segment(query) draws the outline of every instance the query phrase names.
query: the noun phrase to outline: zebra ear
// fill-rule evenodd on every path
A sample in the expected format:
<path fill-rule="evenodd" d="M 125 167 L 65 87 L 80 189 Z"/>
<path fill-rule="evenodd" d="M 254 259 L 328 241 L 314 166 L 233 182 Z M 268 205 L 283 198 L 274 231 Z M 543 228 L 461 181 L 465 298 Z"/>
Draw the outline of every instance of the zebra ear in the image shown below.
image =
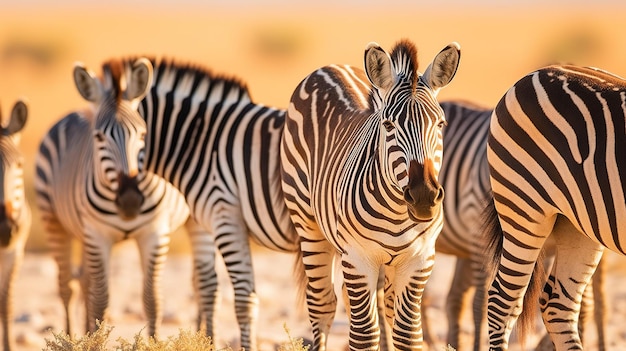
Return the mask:
<path fill-rule="evenodd" d="M 28 107 L 25 101 L 20 100 L 15 103 L 11 113 L 10 118 L 8 125 L 4 130 L 7 135 L 11 135 L 21 131 L 25 125 L 28 115 Z"/>
<path fill-rule="evenodd" d="M 150 61 L 145 58 L 141 58 L 136 60 L 131 69 L 128 86 L 126 90 L 126 98 L 131 101 L 138 103 L 147 93 L 152 85 L 153 67 Z"/>
<path fill-rule="evenodd" d="M 81 96 L 86 100 L 93 103 L 97 103 L 101 99 L 102 95 L 102 87 L 100 82 L 97 78 L 94 73 L 86 69 L 83 63 L 77 62 L 74 67 L 73 75 L 75 84 Z"/>
<path fill-rule="evenodd" d="M 385 91 L 390 89 L 396 79 L 392 69 L 390 56 L 375 42 L 370 42 L 366 48 L 364 58 L 364 64 L 366 73 L 373 86 L 380 90 Z"/>
<path fill-rule="evenodd" d="M 433 61 L 427 68 L 423 75 L 428 86 L 437 94 L 439 90 L 447 85 L 452 80 L 456 73 L 460 59 L 460 45 L 454 41 L 437 54 Z"/>

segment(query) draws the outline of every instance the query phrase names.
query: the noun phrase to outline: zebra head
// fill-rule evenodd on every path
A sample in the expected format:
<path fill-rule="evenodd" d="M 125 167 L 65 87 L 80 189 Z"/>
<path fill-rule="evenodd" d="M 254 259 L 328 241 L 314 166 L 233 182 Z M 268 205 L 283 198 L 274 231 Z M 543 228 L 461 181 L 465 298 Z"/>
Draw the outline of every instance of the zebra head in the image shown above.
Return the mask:
<path fill-rule="evenodd" d="M 93 130 L 94 161 L 96 178 L 115 192 L 115 203 L 121 218 L 132 219 L 138 215 L 145 198 L 139 188 L 139 182 L 144 178 L 143 166 L 146 124 L 137 111 L 140 102 L 150 89 L 152 81 L 153 67 L 149 60 L 141 58 L 130 64 L 121 61 L 111 60 L 103 65 L 103 77 L 99 79 L 81 64 L 76 64 L 74 71 L 74 81 L 81 96 L 94 105 Z"/>
<path fill-rule="evenodd" d="M 445 116 L 436 98 L 438 91 L 449 83 L 455 75 L 460 60 L 460 46 L 456 43 L 450 44 L 440 52 L 422 75 L 417 70 L 417 50 L 413 44 L 405 40 L 397 44 L 390 55 L 375 43 L 370 43 L 365 52 L 365 68 L 368 78 L 373 85 L 372 98 L 375 112 L 379 117 L 381 132 L 379 155 L 386 181 L 401 191 L 407 205 L 409 217 L 416 222 L 432 220 L 439 212 L 444 195 L 444 191 L 438 180 L 443 148 L 442 129 L 445 124 Z"/>
<path fill-rule="evenodd" d="M 2 186 L 0 188 L 0 247 L 5 247 L 10 244 L 12 236 L 17 233 L 16 221 L 25 202 L 25 198 L 23 176 L 23 157 L 18 148 L 21 132 L 27 119 L 28 111 L 26 103 L 22 101 L 18 101 L 13 107 L 8 124 L 0 127 L 0 183 Z"/>

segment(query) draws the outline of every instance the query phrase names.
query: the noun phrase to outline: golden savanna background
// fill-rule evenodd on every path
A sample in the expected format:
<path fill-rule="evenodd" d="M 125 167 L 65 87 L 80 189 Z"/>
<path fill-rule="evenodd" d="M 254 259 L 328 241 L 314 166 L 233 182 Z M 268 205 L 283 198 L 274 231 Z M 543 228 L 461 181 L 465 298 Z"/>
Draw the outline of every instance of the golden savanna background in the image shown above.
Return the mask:
<path fill-rule="evenodd" d="M 246 82 L 254 100 L 264 104 L 285 108 L 296 85 L 314 69 L 330 63 L 349 64 L 362 68 L 363 50 L 370 41 L 376 41 L 388 51 L 400 38 L 408 38 L 417 44 L 422 71 L 442 47 L 453 41 L 460 43 L 462 52 L 459 70 L 451 85 L 440 92 L 440 100 L 461 99 L 492 107 L 513 83 L 532 70 L 551 63 L 564 62 L 598 67 L 622 76 L 626 75 L 626 2 L 618 0 L 577 1 L 499 0 L 466 1 L 460 0 L 427 1 L 409 0 L 364 1 L 319 0 L 315 1 L 263 0 L 55 0 L 3 0 L 0 4 L 0 100 L 2 116 L 6 119 L 15 100 L 23 96 L 29 101 L 29 117 L 22 139 L 25 154 L 28 195 L 34 208 L 33 174 L 35 154 L 42 136 L 53 123 L 72 110 L 86 106 L 74 87 L 72 73 L 74 62 L 81 61 L 98 73 L 102 61 L 112 57 L 143 54 L 169 57 L 201 64 L 214 71 L 238 77 Z M 27 247 L 31 255 L 46 255 L 45 235 L 41 231 L 38 213 L 35 213 L 32 232 Z M 56 297 L 55 275 L 51 272 L 50 291 L 47 296 L 57 313 L 62 303 Z M 186 238 L 179 233 L 171 245 L 174 253 L 188 253 Z M 193 323 L 180 316 L 176 327 L 193 327 Z M 306 332 L 308 325 L 305 314 L 298 314 L 300 324 Z M 29 279 L 30 268 L 24 268 L 18 280 Z M 58 330 L 63 324 L 55 320 L 47 323 Z M 139 265 L 134 261 L 131 269 L 141 276 Z M 291 307 L 281 306 L 281 314 L 288 315 Z M 129 278 L 124 284 L 139 285 L 139 281 Z M 275 328 L 282 332 L 282 322 L 277 322 Z M 279 289 L 293 289 L 287 285 L 280 285 Z M 18 292 L 15 303 L 22 303 Z M 136 309 L 141 311 L 139 298 Z"/>

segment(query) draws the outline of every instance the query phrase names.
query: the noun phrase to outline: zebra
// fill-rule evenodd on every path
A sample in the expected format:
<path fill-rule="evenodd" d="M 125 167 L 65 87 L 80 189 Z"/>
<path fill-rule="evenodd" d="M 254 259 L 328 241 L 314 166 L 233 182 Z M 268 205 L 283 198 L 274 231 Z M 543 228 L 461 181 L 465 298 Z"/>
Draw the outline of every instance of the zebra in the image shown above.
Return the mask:
<path fill-rule="evenodd" d="M 621 254 L 626 254 L 623 244 L 626 229 L 618 220 L 626 216 L 626 158 L 620 153 L 626 151 L 626 82 L 616 75 L 599 69 L 566 65 L 553 65 L 534 71 L 517 81 L 502 97 L 493 112 L 488 140 L 488 158 L 494 203 L 486 213 L 486 228 L 494 254 L 494 277 L 488 293 L 488 307 L 489 343 L 492 350 L 505 350 L 515 321 L 523 336 L 525 318 L 518 320 L 521 311 L 534 311 L 533 305 L 539 302 L 544 323 L 557 350 L 582 349 L 577 323 L 582 294 L 606 248 Z M 555 260 L 542 292 L 531 276 L 538 271 L 537 259 L 548 236 L 554 238 L 556 247 Z"/>
<path fill-rule="evenodd" d="M 151 86 L 153 72 L 151 63 L 146 59 L 138 59 L 127 67 L 113 61 L 103 67 L 102 77 L 98 77 L 81 63 L 75 65 L 73 74 L 76 87 L 81 96 L 91 104 L 93 108 L 72 112 L 53 125 L 41 141 L 36 160 L 35 186 L 37 203 L 48 238 L 49 247 L 58 267 L 58 289 L 66 314 L 66 332 L 71 335 L 71 319 L 75 295 L 70 284 L 74 275 L 72 271 L 72 239 L 77 238 L 82 244 L 82 267 L 85 272 L 82 281 L 86 296 L 87 330 L 92 331 L 96 329 L 96 320 L 103 320 L 108 306 L 109 290 L 108 280 L 111 249 L 114 244 L 127 239 L 134 239 L 138 246 L 143 273 L 143 306 L 148 322 L 148 333 L 152 336 L 156 335 L 162 319 L 162 299 L 160 288 L 162 270 L 169 248 L 170 234 L 188 220 L 189 210 L 181 193 L 163 179 L 145 171 L 143 166 L 146 124 L 137 111 L 137 106 Z"/>
<path fill-rule="evenodd" d="M 19 148 L 21 134 L 28 117 L 28 106 L 25 100 L 19 99 L 13 106 L 8 123 L 0 126 L 0 182 L 2 186 L 0 190 L 0 283 L 0 318 L 2 323 L 3 339 L 3 350 L 8 351 L 15 349 L 15 341 L 13 337 L 13 285 L 24 257 L 25 244 L 30 233 L 31 221 L 32 216 L 30 207 L 25 195 L 23 166 L 24 158 Z"/>
<path fill-rule="evenodd" d="M 483 331 L 485 327 L 486 294 L 488 279 L 483 268 L 486 261 L 484 257 L 485 241 L 480 235 L 480 219 L 487 202 L 492 200 L 487 154 L 487 140 L 490 122 L 493 109 L 487 108 L 465 101 L 445 101 L 440 104 L 448 121 L 443 133 L 443 153 L 442 168 L 438 179 L 447 193 L 443 201 L 444 213 L 444 225 L 436 243 L 436 252 L 457 256 L 456 263 L 449 293 L 445 303 L 448 320 L 448 331 L 447 344 L 458 349 L 460 345 L 460 334 L 462 314 L 470 294 L 470 288 L 475 288 L 473 303 L 474 335 L 473 350 L 483 349 Z M 587 317 L 591 315 L 590 306 L 602 311 L 595 316 L 599 342 L 598 348 L 604 351 L 604 314 L 602 309 L 604 298 L 602 290 L 602 272 L 597 272 L 593 277 L 594 285 L 593 299 L 586 302 L 579 327 L 581 331 Z M 425 331 L 425 341 L 434 344 L 434 340 Z M 424 295 L 427 302 L 428 287 Z M 427 325 L 427 317 L 422 324 Z"/>
<path fill-rule="evenodd" d="M 282 191 L 279 155 L 286 110 L 253 102 L 246 85 L 239 79 L 217 74 L 197 64 L 178 62 L 172 58 L 150 58 L 154 69 L 154 79 L 151 87 L 137 109 L 147 125 L 144 169 L 164 178 L 184 194 L 193 218 L 210 234 L 195 236 L 191 244 L 194 251 L 201 245 L 212 244 L 222 256 L 234 290 L 235 312 L 240 331 L 240 347 L 246 350 L 258 350 L 257 337 L 259 300 L 256 292 L 253 271 L 250 240 L 275 251 L 298 254 L 300 248 L 298 236 L 290 219 Z M 193 265 L 200 270 L 195 275 L 199 293 L 199 325 L 203 325 L 207 335 L 215 336 L 214 318 L 218 289 L 215 268 L 215 250 L 205 249 Z M 126 67 L 130 64 L 129 59 L 121 59 Z"/>
<path fill-rule="evenodd" d="M 375 43 L 370 43 L 364 52 L 365 72 L 357 68 L 343 65 L 331 65 L 318 69 L 305 78 L 295 89 L 288 108 L 281 151 L 282 179 L 286 202 L 301 240 L 301 250 L 306 276 L 300 279 L 306 286 L 306 297 L 313 334 L 313 350 L 325 350 L 328 332 L 333 320 L 337 302 L 333 288 L 333 266 L 335 258 L 340 261 L 344 282 L 343 292 L 350 319 L 349 346 L 351 350 L 377 350 L 380 336 L 376 311 L 376 293 L 380 266 L 385 266 L 385 300 L 393 300 L 394 308 L 386 313 L 392 332 L 394 348 L 404 350 L 422 349 L 420 304 L 422 292 L 434 264 L 435 241 L 443 223 L 441 204 L 444 192 L 437 180 L 442 156 L 442 129 L 446 121 L 436 98 L 437 93 L 453 79 L 459 63 L 460 48 L 457 43 L 450 44 L 439 53 L 422 75 L 417 70 L 417 50 L 413 43 L 405 39 L 398 42 L 389 54 Z"/>

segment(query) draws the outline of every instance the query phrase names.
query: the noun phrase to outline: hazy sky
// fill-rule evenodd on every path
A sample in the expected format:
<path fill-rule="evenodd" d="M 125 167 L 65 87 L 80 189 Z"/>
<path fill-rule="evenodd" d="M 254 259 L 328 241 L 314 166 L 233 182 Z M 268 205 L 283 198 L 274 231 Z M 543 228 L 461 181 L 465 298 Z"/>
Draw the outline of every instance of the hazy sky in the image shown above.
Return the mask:
<path fill-rule="evenodd" d="M 300 7 L 321 7 L 325 6 L 334 7 L 375 7 L 406 6 L 413 8 L 418 7 L 437 7 L 446 8 L 450 6 L 461 7 L 470 7 L 485 6 L 506 8 L 541 4 L 552 7 L 564 6 L 591 7 L 599 5 L 617 5 L 624 6 L 626 1 L 620 0 L 596 0 L 592 3 L 588 0 L 554 0 L 550 1 L 540 0 L 441 0 L 434 1 L 402 0 L 301 0 L 108 0 L 104 1 L 100 0 L 5 0 L 0 3 L 0 8 L 34 7 L 35 9 L 43 7 L 57 7 L 66 6 L 78 8 L 84 7 L 88 8 L 93 7 L 130 6 L 153 7 L 179 7 L 183 5 L 190 5 L 204 7 L 236 8 L 241 7 L 245 11 L 249 11 L 251 7 L 295 8 Z"/>

